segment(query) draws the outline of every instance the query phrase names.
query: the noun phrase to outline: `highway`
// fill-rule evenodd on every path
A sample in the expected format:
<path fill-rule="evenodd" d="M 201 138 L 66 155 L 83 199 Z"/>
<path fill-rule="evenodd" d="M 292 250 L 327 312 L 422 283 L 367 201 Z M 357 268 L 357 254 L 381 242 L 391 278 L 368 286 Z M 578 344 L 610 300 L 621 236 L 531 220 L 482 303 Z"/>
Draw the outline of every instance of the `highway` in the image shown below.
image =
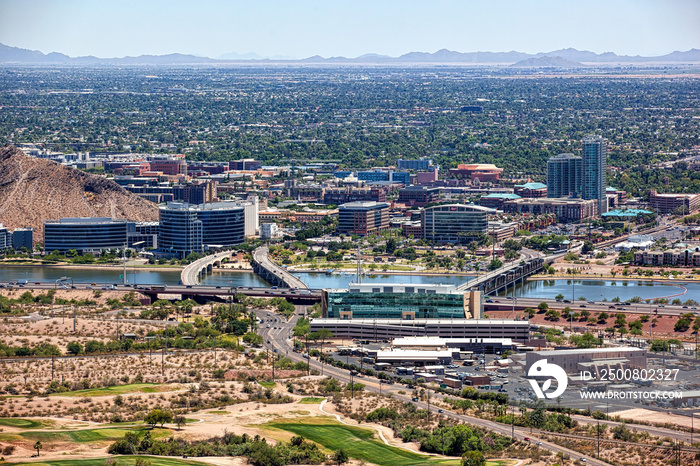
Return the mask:
<path fill-rule="evenodd" d="M 75 283 L 72 286 L 67 284 L 65 289 L 70 289 L 129 292 L 134 291 L 151 296 L 160 295 L 209 296 L 225 297 L 240 294 L 256 297 L 283 297 L 293 300 L 320 300 L 322 290 L 297 289 L 270 287 L 236 287 L 192 285 L 129 285 L 115 284 L 106 285 L 91 283 Z M 54 282 L 31 282 L 24 284 L 18 284 L 14 282 L 0 282 L 0 289 L 12 286 L 15 289 L 37 290 L 64 289 L 62 285 L 57 286 Z"/>
<path fill-rule="evenodd" d="M 552 309 L 561 310 L 567 306 L 577 313 L 585 309 L 592 313 L 606 312 L 611 315 L 616 313 L 637 314 L 649 314 L 653 316 L 677 316 L 687 313 L 700 313 L 700 306 L 667 305 L 639 303 L 632 303 L 628 305 L 622 303 L 562 300 L 535 298 L 516 298 L 492 296 L 484 304 L 484 312 L 495 311 L 515 311 L 516 317 L 527 308 L 537 309 L 538 305 L 544 301 Z M 191 296 L 217 296 L 223 298 L 237 294 L 243 294 L 254 297 L 281 297 L 297 301 L 317 301 L 321 299 L 322 290 L 316 289 L 297 289 L 270 287 L 239 287 L 188 285 L 128 285 L 117 284 L 101 285 L 86 283 L 73 283 L 74 289 L 112 290 L 124 292 L 133 291 L 152 296 L 168 294 Z M 54 282 L 35 282 L 18 285 L 14 282 L 0 282 L 0 289 L 12 286 L 16 289 L 38 290 L 61 289 L 61 286 L 56 286 Z M 562 323 L 566 320 L 563 316 Z M 584 322 L 578 322 L 579 326 Z"/>

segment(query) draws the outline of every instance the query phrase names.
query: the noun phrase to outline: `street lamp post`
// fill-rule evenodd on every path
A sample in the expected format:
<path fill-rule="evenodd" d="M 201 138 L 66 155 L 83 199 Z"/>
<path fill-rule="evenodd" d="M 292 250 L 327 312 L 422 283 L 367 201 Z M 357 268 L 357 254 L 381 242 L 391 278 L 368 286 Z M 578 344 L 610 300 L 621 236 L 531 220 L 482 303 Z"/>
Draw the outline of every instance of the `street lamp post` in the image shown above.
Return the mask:
<path fill-rule="evenodd" d="M 573 333 L 573 316 L 575 313 L 574 311 L 570 311 L 569 313 L 570 317 L 570 332 Z"/>

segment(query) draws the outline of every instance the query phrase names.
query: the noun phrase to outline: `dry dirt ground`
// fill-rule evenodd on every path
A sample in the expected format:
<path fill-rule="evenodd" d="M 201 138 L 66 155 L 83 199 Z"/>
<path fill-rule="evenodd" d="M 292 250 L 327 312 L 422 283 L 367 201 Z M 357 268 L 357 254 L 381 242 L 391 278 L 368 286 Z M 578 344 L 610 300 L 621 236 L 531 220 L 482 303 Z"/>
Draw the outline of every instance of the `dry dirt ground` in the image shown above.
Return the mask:
<path fill-rule="evenodd" d="M 277 431 L 273 433 L 261 426 L 273 420 L 333 416 L 339 414 L 335 406 L 330 403 L 320 404 L 300 404 L 301 396 L 295 396 L 295 402 L 286 404 L 267 404 L 255 402 L 248 402 L 215 409 L 206 409 L 187 414 L 187 418 L 197 420 L 188 424 L 178 431 L 175 426 L 170 426 L 173 437 L 191 440 L 199 440 L 221 435 L 226 431 L 239 435 L 246 433 L 251 436 L 260 435 L 265 436 L 271 442 L 289 440 L 294 434 Z M 63 442 L 45 442 L 44 447 L 41 452 L 41 459 L 66 459 L 67 454 L 72 459 L 105 456 L 110 442 L 87 444 L 79 444 Z M 59 418 L 38 417 L 33 419 L 52 422 L 50 427 L 31 430 L 34 432 L 59 430 L 64 431 L 99 427 L 96 423 Z M 377 435 L 379 439 L 385 439 L 391 445 L 418 452 L 418 445 L 412 443 L 406 444 L 394 436 L 391 429 L 376 424 L 362 423 L 362 427 L 382 431 L 381 436 Z M 15 453 L 10 457 L 11 461 L 29 460 L 36 451 L 32 449 L 33 441 L 14 443 L 16 447 Z M 197 458 L 197 460 L 219 465 L 239 465 L 248 464 L 241 458 Z M 12 427 L 2 427 L 3 433 L 18 433 L 24 430 Z M 341 416 L 341 421 L 350 425 L 360 425 L 356 421 Z M 284 392 L 284 384 L 278 384 L 275 390 Z M 109 396 L 98 398 L 113 399 Z"/>
<path fill-rule="evenodd" d="M 615 412 L 615 416 L 619 416 L 620 418 L 655 423 L 672 424 L 689 428 L 691 428 L 691 419 L 689 416 L 685 416 L 670 414 L 639 408 L 638 408 Z"/>

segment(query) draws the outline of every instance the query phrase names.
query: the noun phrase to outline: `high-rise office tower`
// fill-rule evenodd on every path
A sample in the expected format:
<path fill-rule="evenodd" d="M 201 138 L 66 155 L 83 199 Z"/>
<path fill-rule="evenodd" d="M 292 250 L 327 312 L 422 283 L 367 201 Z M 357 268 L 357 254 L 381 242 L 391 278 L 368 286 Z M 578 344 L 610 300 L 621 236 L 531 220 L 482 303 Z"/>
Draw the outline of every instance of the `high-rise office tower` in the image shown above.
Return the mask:
<path fill-rule="evenodd" d="M 547 197 L 552 198 L 581 197 L 582 169 L 582 158 L 569 153 L 565 153 L 552 156 L 547 163 Z"/>
<path fill-rule="evenodd" d="M 598 200 L 598 210 L 599 216 L 607 211 L 606 182 L 606 163 L 607 153 L 605 141 L 601 136 L 595 135 L 591 135 L 583 138 L 582 165 L 583 174 L 582 181 L 582 199 L 594 199 Z"/>

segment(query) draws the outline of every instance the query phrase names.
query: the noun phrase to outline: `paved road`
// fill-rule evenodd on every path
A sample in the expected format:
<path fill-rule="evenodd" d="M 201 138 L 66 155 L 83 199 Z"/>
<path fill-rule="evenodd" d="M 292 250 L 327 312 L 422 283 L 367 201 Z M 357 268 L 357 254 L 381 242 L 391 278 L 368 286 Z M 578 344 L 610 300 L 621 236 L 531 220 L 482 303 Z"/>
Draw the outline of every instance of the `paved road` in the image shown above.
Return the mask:
<path fill-rule="evenodd" d="M 265 269 L 273 273 L 282 279 L 289 287 L 301 290 L 304 289 L 308 289 L 307 285 L 301 280 L 289 272 L 284 268 L 280 267 L 269 259 L 269 248 L 266 246 L 262 246 L 254 250 L 253 255 L 253 260 Z"/>

